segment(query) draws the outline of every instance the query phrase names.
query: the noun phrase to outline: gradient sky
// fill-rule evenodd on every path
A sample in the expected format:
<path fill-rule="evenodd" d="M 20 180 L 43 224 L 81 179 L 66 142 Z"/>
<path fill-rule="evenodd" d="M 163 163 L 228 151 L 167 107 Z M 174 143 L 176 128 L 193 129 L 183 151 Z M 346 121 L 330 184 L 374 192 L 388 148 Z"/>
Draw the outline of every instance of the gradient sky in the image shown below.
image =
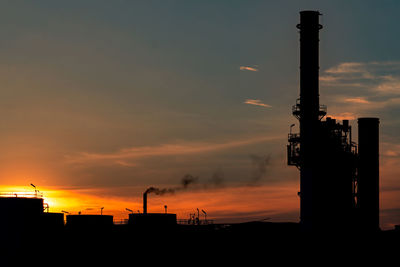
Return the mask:
<path fill-rule="evenodd" d="M 149 212 L 162 212 L 165 205 L 180 218 L 186 218 L 198 208 L 206 210 L 209 217 L 221 221 L 271 220 L 276 221 L 299 221 L 299 174 L 295 167 L 286 166 L 286 143 L 290 125 L 298 122 L 291 114 L 291 108 L 299 94 L 299 36 L 295 27 L 299 20 L 299 11 L 308 9 L 319 10 L 324 28 L 320 34 L 320 85 L 321 103 L 328 105 L 328 114 L 339 119 L 350 118 L 356 142 L 357 130 L 355 117 L 374 116 L 381 118 L 381 226 L 387 229 L 400 222 L 400 68 L 399 1 L 182 1 L 163 0 L 157 1 L 0 1 L 0 176 L 2 191 L 31 191 L 29 184 L 34 183 L 45 195 L 52 211 L 66 210 L 71 212 L 94 213 L 105 207 L 104 213 L 113 214 L 119 219 L 127 218 L 126 208 L 141 210 L 141 194 L 150 186 L 175 189 L 176 193 L 149 197 Z M 191 175 L 194 182 L 186 188 L 180 183 L 185 175 Z"/>

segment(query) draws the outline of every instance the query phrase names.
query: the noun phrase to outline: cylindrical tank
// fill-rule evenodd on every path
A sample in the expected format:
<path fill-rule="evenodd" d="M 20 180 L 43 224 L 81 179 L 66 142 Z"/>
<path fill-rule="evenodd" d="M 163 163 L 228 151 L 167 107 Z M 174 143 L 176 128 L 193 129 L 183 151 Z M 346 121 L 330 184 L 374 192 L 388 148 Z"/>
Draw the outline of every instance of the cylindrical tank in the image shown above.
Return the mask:
<path fill-rule="evenodd" d="M 19 243 L 26 239 L 29 233 L 35 232 L 39 231 L 41 215 L 43 214 L 43 198 L 19 197 L 0 197 L 0 234 L 2 237 L 3 242 L 15 242 Z"/>
<path fill-rule="evenodd" d="M 357 207 L 358 206 L 360 218 L 359 227 L 367 231 L 375 231 L 379 230 L 379 118 L 358 118 L 358 151 L 359 155 L 358 180 Z"/>
<path fill-rule="evenodd" d="M 177 225 L 177 218 L 176 214 L 166 213 L 141 213 L 135 214 L 131 213 L 133 214 L 129 214 L 129 224 L 134 226 L 138 226 L 138 227 L 155 229 L 158 228 L 164 228 L 173 227 Z"/>
<path fill-rule="evenodd" d="M 70 229 L 94 230 L 98 230 L 111 229 L 113 225 L 113 216 L 111 215 L 67 215 L 67 221 L 66 226 Z"/>
<path fill-rule="evenodd" d="M 1 210 L 0 217 L 5 216 L 9 218 L 15 216 L 20 217 L 18 216 L 31 217 L 33 216 L 36 217 L 40 216 L 43 212 L 43 198 L 23 197 L 0 197 L 0 208 Z"/>
<path fill-rule="evenodd" d="M 41 219 L 41 227 L 46 230 L 49 231 L 61 230 L 64 226 L 64 213 L 56 213 L 50 212 L 46 212 L 42 214 Z"/>

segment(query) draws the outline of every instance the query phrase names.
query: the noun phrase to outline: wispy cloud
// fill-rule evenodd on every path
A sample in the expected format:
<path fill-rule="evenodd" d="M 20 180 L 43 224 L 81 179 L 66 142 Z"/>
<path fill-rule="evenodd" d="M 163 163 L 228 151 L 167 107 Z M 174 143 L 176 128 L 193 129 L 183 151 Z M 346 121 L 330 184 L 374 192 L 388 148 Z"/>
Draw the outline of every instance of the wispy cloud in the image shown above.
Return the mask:
<path fill-rule="evenodd" d="M 381 149 L 380 147 L 381 153 L 380 153 L 384 159 L 386 157 L 393 158 L 397 158 L 398 161 L 400 158 L 400 144 L 392 141 L 390 142 L 382 142 L 380 143 Z M 400 162 L 396 162 L 397 166 L 399 163 Z"/>
<path fill-rule="evenodd" d="M 345 112 L 341 113 L 335 114 L 330 114 L 329 117 L 330 117 L 337 120 L 353 120 L 357 117 L 356 114 L 349 112 Z"/>
<path fill-rule="evenodd" d="M 332 74 L 342 74 L 355 73 L 364 72 L 365 70 L 365 63 L 355 62 L 345 62 L 333 67 L 326 70 L 325 69 L 325 73 Z"/>
<path fill-rule="evenodd" d="M 371 92 L 378 93 L 382 95 L 389 94 L 396 94 L 400 95 L 400 61 L 393 61 L 391 62 L 345 62 L 324 71 L 320 78 L 321 83 L 323 86 L 346 87 L 360 87 L 359 89 L 367 90 Z"/>
<path fill-rule="evenodd" d="M 253 66 L 240 66 L 239 69 L 243 71 L 250 71 L 257 72 L 259 71 L 258 66 L 259 65 L 255 65 Z"/>
<path fill-rule="evenodd" d="M 347 62 L 341 63 L 326 70 L 321 75 L 320 80 L 322 87 L 327 87 L 328 91 L 329 99 L 332 99 L 334 103 L 342 107 L 345 106 L 353 112 L 360 113 L 369 112 L 373 110 L 392 107 L 398 105 L 400 97 L 400 61 L 388 61 L 384 62 Z M 329 90 L 330 88 L 334 88 L 334 90 Z"/>
<path fill-rule="evenodd" d="M 365 104 L 370 104 L 370 101 L 369 101 L 363 97 L 356 97 L 352 98 L 346 98 L 345 97 L 344 102 L 350 103 Z"/>
<path fill-rule="evenodd" d="M 259 137 L 254 137 L 238 140 L 229 141 L 224 143 L 211 143 L 199 142 L 168 144 L 164 144 L 156 146 L 145 146 L 125 148 L 114 152 L 106 153 L 99 153 L 83 152 L 72 155 L 67 155 L 66 158 L 67 163 L 74 164 L 96 163 L 100 162 L 123 166 L 135 166 L 135 161 L 144 158 L 159 156 L 168 156 L 185 155 L 207 153 L 249 145 L 253 144 L 278 140 L 282 138 L 282 136 L 263 136 Z"/>
<path fill-rule="evenodd" d="M 246 104 L 260 106 L 264 107 L 269 108 L 272 106 L 267 104 L 266 104 L 261 101 L 262 100 L 256 99 L 246 99 L 244 103 Z"/>

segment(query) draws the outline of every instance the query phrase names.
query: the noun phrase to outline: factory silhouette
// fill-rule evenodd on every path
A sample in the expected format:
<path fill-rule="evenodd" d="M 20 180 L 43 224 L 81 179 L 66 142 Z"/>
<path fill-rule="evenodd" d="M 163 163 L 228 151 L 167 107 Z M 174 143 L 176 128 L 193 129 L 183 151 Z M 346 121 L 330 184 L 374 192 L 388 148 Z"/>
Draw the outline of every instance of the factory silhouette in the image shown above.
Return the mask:
<path fill-rule="evenodd" d="M 289 133 L 287 150 L 288 164 L 298 167 L 300 171 L 300 223 L 303 230 L 308 231 L 314 231 L 323 230 L 328 228 L 337 231 L 360 231 L 375 232 L 379 230 L 379 118 L 358 118 L 358 146 L 352 140 L 352 129 L 347 119 L 341 123 L 329 117 L 323 120 L 327 113 L 327 107 L 319 104 L 319 53 L 318 49 L 319 37 L 319 30 L 323 28 L 319 23 L 320 13 L 315 11 L 302 11 L 300 15 L 300 24 L 296 25 L 300 32 L 300 97 L 292 109 L 293 114 L 300 122 L 300 133 Z"/>
<path fill-rule="evenodd" d="M 218 224 L 206 219 L 201 219 L 200 210 L 188 220 L 178 220 L 176 214 L 168 213 L 165 206 L 165 213 L 148 213 L 147 198 L 150 193 L 164 193 L 158 189 L 150 186 L 143 194 L 143 211 L 139 213 L 131 212 L 125 224 L 115 224 L 111 215 L 66 215 L 62 213 L 51 213 L 44 203 L 43 196 L 37 191 L 31 194 L 17 195 L 6 193 L 0 194 L 0 228 L 2 239 L 1 250 L 17 253 L 22 250 L 40 249 L 32 245 L 31 238 L 39 236 L 48 243 L 52 244 L 50 250 L 73 251 L 104 248 L 114 250 L 149 247 L 173 251 L 177 242 L 180 249 L 198 244 L 206 244 L 211 247 L 234 245 L 249 246 L 259 240 L 273 240 L 281 242 L 306 239 L 313 236 L 326 237 L 339 236 L 350 239 L 357 235 L 366 238 L 386 240 L 400 240 L 400 227 L 390 230 L 382 231 L 379 226 L 379 118 L 358 118 L 358 145 L 352 141 L 352 128 L 347 119 L 340 122 L 327 116 L 327 108 L 319 103 L 319 31 L 323 28 L 319 23 L 320 12 L 316 11 L 301 11 L 300 22 L 297 26 L 300 32 L 300 97 L 292 109 L 292 113 L 299 121 L 300 133 L 288 133 L 287 163 L 298 168 L 300 172 L 300 219 L 299 223 L 284 222 L 280 223 L 257 221 L 244 223 Z"/>

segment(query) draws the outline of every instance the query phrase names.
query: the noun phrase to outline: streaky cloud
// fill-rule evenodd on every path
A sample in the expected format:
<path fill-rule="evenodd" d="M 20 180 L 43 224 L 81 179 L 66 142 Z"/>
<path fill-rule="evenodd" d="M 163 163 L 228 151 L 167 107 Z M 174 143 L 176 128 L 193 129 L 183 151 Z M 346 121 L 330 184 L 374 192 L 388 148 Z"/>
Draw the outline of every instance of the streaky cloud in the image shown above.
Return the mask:
<path fill-rule="evenodd" d="M 400 61 L 389 61 L 385 62 L 343 62 L 324 71 L 320 78 L 321 83 L 326 86 L 343 87 L 353 88 L 358 87 L 364 89 L 364 94 L 366 89 L 370 92 L 377 93 L 381 95 L 387 95 L 400 94 Z"/>
<path fill-rule="evenodd" d="M 243 71 L 248 71 L 257 72 L 260 70 L 256 67 L 258 66 L 251 66 L 253 67 L 247 66 L 240 66 L 239 69 Z"/>
<path fill-rule="evenodd" d="M 357 97 L 353 98 L 348 98 L 344 99 L 344 101 L 350 103 L 365 104 L 370 104 L 370 101 L 369 101 L 363 97 Z"/>
<path fill-rule="evenodd" d="M 145 158 L 161 156 L 189 155 L 193 154 L 210 153 L 258 143 L 274 141 L 282 139 L 282 136 L 252 136 L 254 137 L 245 138 L 238 140 L 229 141 L 222 143 L 190 142 L 186 142 L 171 144 L 163 144 L 156 146 L 146 146 L 132 147 L 121 149 L 115 152 L 105 153 L 101 153 L 83 152 L 71 155 L 66 155 L 65 158 L 67 163 L 71 164 L 110 163 L 108 164 L 128 166 L 128 164 L 134 166 L 134 161 Z"/>
<path fill-rule="evenodd" d="M 334 74 L 342 74 L 355 73 L 365 71 L 365 65 L 367 64 L 360 62 L 343 62 L 345 63 L 340 63 L 339 65 L 332 67 L 326 70 L 325 69 L 325 73 Z"/>
<path fill-rule="evenodd" d="M 272 107 L 272 106 L 262 102 L 261 100 L 257 99 L 246 99 L 244 103 L 246 104 L 259 106 L 268 108 Z"/>
<path fill-rule="evenodd" d="M 342 112 L 344 113 L 330 114 L 329 117 L 330 117 L 337 120 L 355 120 L 357 117 L 357 115 L 353 113 L 349 112 Z"/>
<path fill-rule="evenodd" d="M 395 107 L 399 104 L 400 98 L 400 61 L 376 61 L 374 62 L 345 62 L 338 64 L 323 71 L 320 80 L 322 86 L 334 89 L 329 91 L 331 100 L 336 104 L 342 107 L 346 105 L 351 112 L 360 115 L 369 115 L 372 110 L 383 110 Z"/>

